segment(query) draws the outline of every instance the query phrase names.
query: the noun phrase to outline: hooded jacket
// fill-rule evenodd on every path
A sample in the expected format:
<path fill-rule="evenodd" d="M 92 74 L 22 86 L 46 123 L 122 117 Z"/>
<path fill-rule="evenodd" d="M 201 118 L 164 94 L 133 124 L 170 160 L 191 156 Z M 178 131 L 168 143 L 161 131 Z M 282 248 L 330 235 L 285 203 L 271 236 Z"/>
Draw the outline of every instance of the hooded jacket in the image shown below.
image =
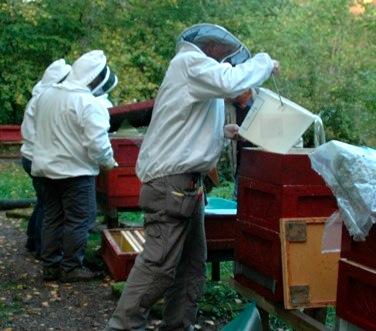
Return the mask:
<path fill-rule="evenodd" d="M 70 65 L 66 64 L 64 59 L 60 59 L 50 64 L 45 71 L 41 80 L 33 87 L 32 92 L 32 97 L 29 101 L 25 109 L 23 121 L 21 125 L 21 132 L 23 140 L 23 144 L 21 147 L 21 152 L 22 156 L 30 160 L 32 159 L 33 145 L 35 130 L 34 115 L 35 117 L 35 107 L 37 99 L 41 92 L 53 85 L 51 84 L 57 83 L 67 76 L 71 69 Z"/>
<path fill-rule="evenodd" d="M 151 121 L 141 147 L 136 170 L 138 176 L 142 182 L 147 182 L 155 178 L 168 175 L 192 172 L 206 173 L 215 166 L 219 158 L 224 142 L 224 134 L 223 130 L 225 117 L 224 110 L 224 97 L 233 98 L 251 88 L 261 85 L 271 74 L 273 67 L 273 62 L 267 53 L 260 53 L 243 63 L 233 67 L 228 63 L 220 63 L 205 54 L 200 48 L 189 42 L 181 42 L 177 53 L 170 64 L 156 98 Z"/>
<path fill-rule="evenodd" d="M 93 176 L 98 174 L 100 165 L 110 168 L 116 164 L 107 132 L 109 128 L 109 115 L 107 109 L 102 106 L 92 94 L 88 86 L 98 75 L 103 69 L 106 64 L 106 58 L 102 51 L 93 51 L 83 55 L 72 65 L 72 69 L 66 80 L 61 84 L 55 84 L 40 95 L 37 102 L 36 131 L 32 164 L 32 175 L 57 179 L 89 175 Z"/>

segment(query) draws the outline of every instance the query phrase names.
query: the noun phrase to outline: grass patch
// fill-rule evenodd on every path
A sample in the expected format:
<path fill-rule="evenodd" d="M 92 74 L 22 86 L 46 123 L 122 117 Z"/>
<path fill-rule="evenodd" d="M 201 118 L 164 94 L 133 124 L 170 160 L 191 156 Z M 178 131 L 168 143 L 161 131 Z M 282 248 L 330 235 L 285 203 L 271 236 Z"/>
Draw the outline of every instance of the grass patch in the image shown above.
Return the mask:
<path fill-rule="evenodd" d="M 0 199 L 20 199 L 33 198 L 35 197 L 35 193 L 33 188 L 31 179 L 23 169 L 21 163 L 10 162 L 8 163 L 0 163 Z"/>

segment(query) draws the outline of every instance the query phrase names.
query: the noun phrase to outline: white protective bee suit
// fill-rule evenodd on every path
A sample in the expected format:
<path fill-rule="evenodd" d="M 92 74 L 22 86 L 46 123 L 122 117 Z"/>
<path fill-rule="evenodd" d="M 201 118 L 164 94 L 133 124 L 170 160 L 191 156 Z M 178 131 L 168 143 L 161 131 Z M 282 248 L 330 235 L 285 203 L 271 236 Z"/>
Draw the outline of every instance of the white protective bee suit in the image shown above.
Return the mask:
<path fill-rule="evenodd" d="M 87 175 L 92 176 L 98 175 L 100 165 L 111 168 L 115 165 L 111 145 L 108 137 L 109 121 L 109 115 L 107 109 L 102 107 L 87 85 L 101 72 L 106 65 L 106 58 L 101 51 L 92 51 L 92 58 L 87 57 L 78 62 L 76 61 L 70 73 L 63 83 L 57 84 L 43 92 L 37 103 L 38 112 L 36 116 L 36 133 L 32 171 L 33 176 L 47 177 L 54 179 L 74 177 Z"/>
<path fill-rule="evenodd" d="M 274 63 L 266 53 L 259 54 L 248 60 L 250 53 L 233 35 L 223 28 L 212 24 L 201 24 L 192 27 L 183 32 L 178 39 L 177 53 L 170 63 L 156 98 L 151 121 L 141 147 L 137 165 L 137 174 L 143 183 L 140 195 L 140 205 L 145 213 L 145 239 L 144 250 L 137 258 L 134 266 L 127 280 L 127 285 L 109 322 L 106 330 L 144 330 L 149 309 L 159 299 L 164 296 L 165 301 L 164 318 L 160 330 L 193 330 L 197 312 L 197 303 L 201 295 L 205 279 L 206 244 L 203 221 L 202 174 L 208 172 L 218 161 L 224 142 L 224 98 L 237 96 L 249 88 L 262 84 L 271 74 Z M 225 55 L 218 61 L 205 52 L 209 44 L 218 48 Z M 238 59 L 240 64 L 232 66 Z"/>
<path fill-rule="evenodd" d="M 30 160 L 32 159 L 33 143 L 35 132 L 35 125 L 34 121 L 36 104 L 37 98 L 45 89 L 51 86 L 55 83 L 59 82 L 67 76 L 71 69 L 70 65 L 65 63 L 65 59 L 59 59 L 50 64 L 46 69 L 41 80 L 33 87 L 32 92 L 32 97 L 29 101 L 26 107 L 24 114 L 23 121 L 21 125 L 21 132 L 23 140 L 23 144 L 21 148 L 21 152 L 22 156 Z"/>
<path fill-rule="evenodd" d="M 41 232 L 44 216 L 42 199 L 43 187 L 40 181 L 31 175 L 31 163 L 33 150 L 35 130 L 35 125 L 34 120 L 35 116 L 36 104 L 38 97 L 45 89 L 61 81 L 67 76 L 71 69 L 70 65 L 65 63 L 65 59 L 59 59 L 50 64 L 46 69 L 41 80 L 32 88 L 32 96 L 25 109 L 23 121 L 21 127 L 21 131 L 23 139 L 23 143 L 21 147 L 22 163 L 24 169 L 32 179 L 33 186 L 35 190 L 37 200 L 33 210 L 33 212 L 28 222 L 26 248 L 31 251 L 34 251 L 37 256 L 39 256 L 41 251 Z"/>
<path fill-rule="evenodd" d="M 92 276 L 82 265 L 88 232 L 95 219 L 96 213 L 95 178 L 99 171 L 99 166 L 110 168 L 116 166 L 108 134 L 109 124 L 109 117 L 108 110 L 100 104 L 95 96 L 105 92 L 103 89 L 106 84 L 113 85 L 116 79 L 106 64 L 106 58 L 102 51 L 96 50 L 83 55 L 73 63 L 71 71 L 63 83 L 54 85 L 43 92 L 39 97 L 36 104 L 35 129 L 35 134 L 32 165 L 32 175 L 37 176 L 43 181 L 45 192 L 43 199 L 45 210 L 44 226 L 42 232 L 42 250 L 41 255 L 43 262 L 45 280 L 55 280 L 61 277 L 66 280 L 81 279 Z"/>
<path fill-rule="evenodd" d="M 270 75 L 274 65 L 268 54 L 261 52 L 243 63 L 233 66 L 228 62 L 219 63 L 212 58 L 207 56 L 198 46 L 181 38 L 178 44 L 177 53 L 171 62 L 158 93 L 153 110 L 152 119 L 142 144 L 137 165 L 137 173 L 142 182 L 167 175 L 194 172 L 206 173 L 216 165 L 222 149 L 224 140 L 223 129 L 225 123 L 224 98 L 233 98 L 252 87 L 261 85 Z"/>

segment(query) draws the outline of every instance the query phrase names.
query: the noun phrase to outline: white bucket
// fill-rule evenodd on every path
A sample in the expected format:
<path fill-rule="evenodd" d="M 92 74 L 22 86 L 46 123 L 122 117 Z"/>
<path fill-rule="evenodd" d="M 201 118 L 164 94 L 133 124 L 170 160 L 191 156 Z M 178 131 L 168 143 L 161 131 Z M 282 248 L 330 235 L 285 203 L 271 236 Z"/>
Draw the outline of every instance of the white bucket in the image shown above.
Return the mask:
<path fill-rule="evenodd" d="M 308 128 L 318 117 L 299 105 L 283 97 L 280 99 L 279 95 L 267 89 L 260 88 L 257 95 L 254 98 L 254 102 L 240 128 L 239 133 L 242 137 L 259 146 L 271 152 L 285 154 L 289 151 Z"/>

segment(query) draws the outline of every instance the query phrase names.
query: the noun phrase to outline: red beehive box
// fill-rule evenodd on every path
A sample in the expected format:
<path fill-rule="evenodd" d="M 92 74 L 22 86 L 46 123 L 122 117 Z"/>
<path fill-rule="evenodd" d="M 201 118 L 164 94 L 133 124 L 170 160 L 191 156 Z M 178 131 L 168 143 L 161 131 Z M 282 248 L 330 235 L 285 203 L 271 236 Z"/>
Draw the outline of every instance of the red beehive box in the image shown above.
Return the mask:
<path fill-rule="evenodd" d="M 207 250 L 233 250 L 234 246 L 235 227 L 236 215 L 225 215 L 205 214 L 205 229 L 207 245 Z"/>
<path fill-rule="evenodd" d="M 277 185 L 326 185 L 322 178 L 311 167 L 310 160 L 308 156 L 315 149 L 303 148 L 292 148 L 289 153 L 284 155 L 265 151 L 258 148 L 243 148 L 241 152 L 241 158 L 240 173 L 242 176 Z"/>
<path fill-rule="evenodd" d="M 248 222 L 239 221 L 236 222 L 235 238 L 235 270 L 234 274 L 235 279 L 245 286 L 252 288 L 262 295 L 274 301 L 283 301 L 282 273 L 281 252 L 281 246 L 279 233 Z"/>
<path fill-rule="evenodd" d="M 127 229 L 113 229 L 109 230 L 103 230 L 102 235 L 102 257 L 112 277 L 115 281 L 126 280 L 134 264 L 136 258 L 139 253 L 132 248 L 126 238 L 123 236 L 122 231 L 127 231 Z M 131 231 L 138 231 L 142 234 L 142 228 L 136 229 L 132 228 Z"/>
<path fill-rule="evenodd" d="M 0 128 L 0 142 L 18 142 L 22 141 L 21 131 L 21 127 L 18 125 L 1 125 Z"/>
<path fill-rule="evenodd" d="M 374 225 L 371 229 L 365 241 L 354 241 L 350 236 L 344 225 L 343 227 L 342 234 L 341 253 L 341 257 L 374 269 L 376 269 L 376 226 Z"/>
<path fill-rule="evenodd" d="M 111 137 L 111 143 L 114 155 L 115 160 L 116 160 L 120 167 L 135 167 L 137 160 L 139 152 L 140 147 L 142 143 L 143 138 L 119 137 Z"/>
<path fill-rule="evenodd" d="M 208 197 L 206 206 L 205 207 L 205 229 L 208 251 L 226 251 L 230 252 L 229 255 L 233 256 L 234 240 L 235 226 L 237 206 L 235 201 L 214 197 Z"/>
<path fill-rule="evenodd" d="M 139 193 L 141 187 L 141 183 L 136 175 L 134 167 L 119 167 L 108 171 L 101 172 L 97 178 L 97 192 L 105 196 L 108 208 L 138 208 Z"/>
<path fill-rule="evenodd" d="M 279 219 L 293 217 L 326 217 L 331 215 L 337 208 L 336 201 L 330 189 L 324 185 L 279 185 L 268 182 L 246 177 L 241 173 L 239 180 L 238 197 L 238 218 L 246 222 L 251 222 L 260 226 L 279 232 Z M 261 166 L 260 171 L 264 170 Z"/>
<path fill-rule="evenodd" d="M 366 330 L 376 330 L 376 270 L 371 268 L 366 267 L 351 261 L 344 259 L 340 259 L 339 266 L 338 280 L 337 297 L 336 312 L 338 316 Z"/>

